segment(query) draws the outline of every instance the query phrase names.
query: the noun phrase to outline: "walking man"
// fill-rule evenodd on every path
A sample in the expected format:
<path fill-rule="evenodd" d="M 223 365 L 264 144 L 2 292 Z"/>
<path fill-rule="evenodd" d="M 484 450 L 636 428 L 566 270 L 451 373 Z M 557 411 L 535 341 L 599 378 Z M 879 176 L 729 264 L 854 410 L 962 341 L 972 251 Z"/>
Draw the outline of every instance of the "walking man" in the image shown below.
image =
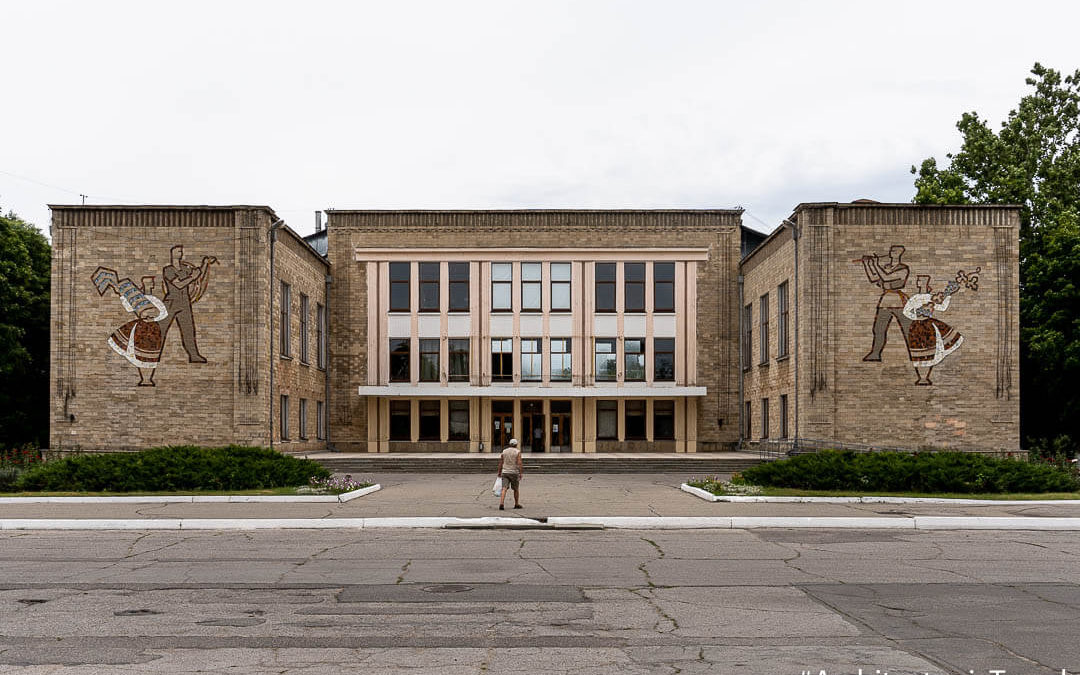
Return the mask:
<path fill-rule="evenodd" d="M 877 255 L 862 256 L 861 261 L 868 280 L 881 289 L 873 324 L 873 342 L 870 352 L 861 360 L 869 362 L 881 362 L 881 353 L 886 343 L 888 329 L 893 319 L 899 324 L 906 346 L 908 330 L 911 321 L 903 312 L 908 297 L 902 290 L 906 285 L 910 271 L 907 265 L 900 262 L 905 248 L 899 245 L 895 245 L 889 248 L 888 262 L 882 263 Z"/>
<path fill-rule="evenodd" d="M 519 496 L 519 489 L 520 479 L 523 473 L 522 455 L 518 445 L 517 439 L 512 438 L 501 454 L 498 467 L 498 476 L 503 478 L 503 486 L 500 497 L 499 510 L 504 510 L 504 504 L 508 488 L 513 490 L 515 504 L 513 508 L 517 509 L 522 508 Z"/>
<path fill-rule="evenodd" d="M 189 363 L 207 363 L 206 359 L 199 351 L 196 339 L 196 329 L 192 311 L 192 303 L 198 300 L 204 288 L 209 265 L 218 262 L 215 256 L 204 256 L 201 265 L 197 267 L 183 260 L 183 245 L 177 245 L 170 250 L 171 264 L 163 268 L 163 276 L 166 293 L 163 300 L 168 314 L 160 323 L 163 342 L 174 322 L 178 325 L 181 336 L 181 343 L 189 358 Z"/>

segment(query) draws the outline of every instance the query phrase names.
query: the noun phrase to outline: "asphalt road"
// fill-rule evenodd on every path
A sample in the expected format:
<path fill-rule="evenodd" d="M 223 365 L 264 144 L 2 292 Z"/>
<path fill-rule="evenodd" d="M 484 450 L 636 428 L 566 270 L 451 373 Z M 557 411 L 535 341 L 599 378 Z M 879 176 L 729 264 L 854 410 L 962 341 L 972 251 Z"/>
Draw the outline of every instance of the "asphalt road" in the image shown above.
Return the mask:
<path fill-rule="evenodd" d="M 281 530 L 240 532 L 3 532 L 0 541 L 0 672 L 39 673 L 384 673 L 792 673 L 964 673 L 1080 673 L 1080 533 L 1023 531 L 899 532 L 880 530 L 505 531 L 415 530 L 319 531 Z"/>

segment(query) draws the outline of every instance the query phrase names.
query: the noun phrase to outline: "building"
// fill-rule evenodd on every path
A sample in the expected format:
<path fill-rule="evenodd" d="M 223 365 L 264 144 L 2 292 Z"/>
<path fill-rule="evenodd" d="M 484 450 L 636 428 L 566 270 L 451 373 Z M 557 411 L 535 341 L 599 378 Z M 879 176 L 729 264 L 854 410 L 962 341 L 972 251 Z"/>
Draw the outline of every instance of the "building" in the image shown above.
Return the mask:
<path fill-rule="evenodd" d="M 490 453 L 514 437 L 533 452 L 714 452 L 773 440 L 973 449 L 1018 448 L 1017 208 L 857 204 L 804 204 L 768 238 L 742 227 L 740 210 L 328 211 L 327 227 L 301 238 L 265 206 L 53 206 L 52 449 L 125 450 L 164 444 L 254 443 L 291 451 Z"/>

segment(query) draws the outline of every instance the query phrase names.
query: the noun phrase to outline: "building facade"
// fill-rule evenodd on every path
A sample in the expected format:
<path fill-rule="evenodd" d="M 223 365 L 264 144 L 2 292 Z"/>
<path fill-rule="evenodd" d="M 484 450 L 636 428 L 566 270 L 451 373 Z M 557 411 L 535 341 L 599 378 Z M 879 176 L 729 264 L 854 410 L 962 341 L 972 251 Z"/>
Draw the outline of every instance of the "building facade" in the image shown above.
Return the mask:
<path fill-rule="evenodd" d="M 491 453 L 515 437 L 531 452 L 714 452 L 782 438 L 904 447 L 947 446 L 976 450 L 1018 448 L 1017 209 L 866 204 L 803 204 L 768 239 L 742 227 L 739 210 L 483 211 L 328 211 L 327 228 L 301 238 L 267 207 L 147 207 L 53 206 L 52 449 L 127 450 L 166 444 L 250 443 L 294 451 Z"/>

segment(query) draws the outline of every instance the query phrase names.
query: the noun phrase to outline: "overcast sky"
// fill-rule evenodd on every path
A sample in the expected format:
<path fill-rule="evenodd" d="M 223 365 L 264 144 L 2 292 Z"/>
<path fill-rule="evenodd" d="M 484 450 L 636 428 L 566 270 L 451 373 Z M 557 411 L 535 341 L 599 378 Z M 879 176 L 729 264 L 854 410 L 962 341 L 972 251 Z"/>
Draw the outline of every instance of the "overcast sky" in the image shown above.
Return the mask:
<path fill-rule="evenodd" d="M 267 204 L 302 234 L 313 230 L 314 210 L 328 208 L 745 208 L 744 224 L 769 231 L 800 202 L 870 199 L 906 202 L 913 196 L 911 165 L 958 148 L 956 122 L 964 111 L 976 110 L 996 128 L 1026 91 L 1024 80 L 1035 61 L 1068 73 L 1080 67 L 1080 2 L 691 2 L 451 0 L 432 2 L 64 2 L 0 0 L 4 55 L 0 64 L 0 206 L 48 230 L 48 203 L 86 203 Z"/>

